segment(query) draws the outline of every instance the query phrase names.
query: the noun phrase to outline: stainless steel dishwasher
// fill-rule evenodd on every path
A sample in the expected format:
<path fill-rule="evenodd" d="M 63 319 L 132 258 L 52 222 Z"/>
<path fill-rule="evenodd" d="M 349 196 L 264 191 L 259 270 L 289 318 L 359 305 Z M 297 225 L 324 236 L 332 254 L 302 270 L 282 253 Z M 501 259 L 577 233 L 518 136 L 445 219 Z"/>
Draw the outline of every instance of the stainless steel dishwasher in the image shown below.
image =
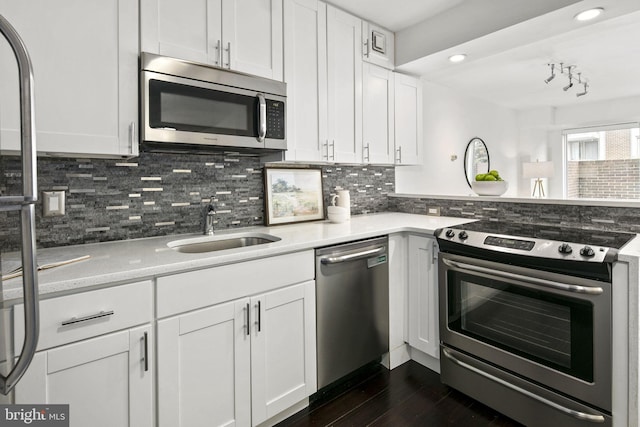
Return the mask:
<path fill-rule="evenodd" d="M 317 332 L 317 376 L 318 388 L 322 388 L 364 365 L 377 359 L 389 350 L 389 298 L 387 237 L 383 237 L 323 248 L 316 250 L 316 302 Z"/>

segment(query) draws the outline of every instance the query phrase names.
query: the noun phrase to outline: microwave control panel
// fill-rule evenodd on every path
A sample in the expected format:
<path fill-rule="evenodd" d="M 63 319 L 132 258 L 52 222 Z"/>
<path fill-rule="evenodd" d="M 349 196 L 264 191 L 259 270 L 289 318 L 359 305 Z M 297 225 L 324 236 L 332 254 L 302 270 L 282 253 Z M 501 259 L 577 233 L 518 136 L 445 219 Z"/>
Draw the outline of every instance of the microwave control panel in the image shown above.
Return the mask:
<path fill-rule="evenodd" d="M 273 139 L 285 139 L 285 102 L 267 99 L 266 102 L 266 137 Z"/>

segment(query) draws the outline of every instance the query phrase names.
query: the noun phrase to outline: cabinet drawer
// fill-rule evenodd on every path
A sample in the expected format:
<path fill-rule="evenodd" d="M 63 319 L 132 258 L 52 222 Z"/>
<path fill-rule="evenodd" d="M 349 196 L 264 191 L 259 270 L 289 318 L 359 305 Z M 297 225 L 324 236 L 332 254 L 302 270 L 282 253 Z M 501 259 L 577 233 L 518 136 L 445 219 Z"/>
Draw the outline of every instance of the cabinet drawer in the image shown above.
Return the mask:
<path fill-rule="evenodd" d="M 300 252 L 255 260 L 157 278 L 157 317 L 161 318 L 239 298 L 310 280 L 315 277 L 314 266 L 314 250 L 309 250 Z"/>
<path fill-rule="evenodd" d="M 141 324 L 150 322 L 152 318 L 152 289 L 150 281 L 146 281 L 44 300 L 40 301 L 40 331 L 37 349 L 39 350 L 53 347 Z M 14 344 L 17 353 L 22 348 L 24 337 L 24 306 L 21 304 L 14 307 Z"/>

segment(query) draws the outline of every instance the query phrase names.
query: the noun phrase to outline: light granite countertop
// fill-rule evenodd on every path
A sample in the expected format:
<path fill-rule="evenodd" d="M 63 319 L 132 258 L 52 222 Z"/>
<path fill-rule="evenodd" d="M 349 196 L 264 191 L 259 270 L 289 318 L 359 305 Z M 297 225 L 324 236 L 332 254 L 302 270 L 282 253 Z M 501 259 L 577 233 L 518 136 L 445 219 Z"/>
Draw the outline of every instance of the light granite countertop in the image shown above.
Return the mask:
<path fill-rule="evenodd" d="M 282 239 L 276 242 L 241 248 L 197 254 L 180 253 L 169 248 L 166 244 L 172 241 L 203 236 L 195 234 L 167 236 L 41 249 L 37 253 L 42 257 L 71 258 L 89 255 L 89 259 L 41 271 L 38 275 L 40 296 L 42 298 L 135 281 L 192 270 L 283 254 L 377 236 L 401 232 L 431 233 L 436 229 L 469 222 L 470 219 L 397 213 L 380 213 L 354 216 L 349 221 L 344 223 L 331 223 L 326 221 L 264 227 L 253 227 L 216 232 L 217 237 L 247 232 L 272 234 Z M 22 278 L 15 278 L 2 282 L 1 306 L 9 306 L 22 300 Z"/>

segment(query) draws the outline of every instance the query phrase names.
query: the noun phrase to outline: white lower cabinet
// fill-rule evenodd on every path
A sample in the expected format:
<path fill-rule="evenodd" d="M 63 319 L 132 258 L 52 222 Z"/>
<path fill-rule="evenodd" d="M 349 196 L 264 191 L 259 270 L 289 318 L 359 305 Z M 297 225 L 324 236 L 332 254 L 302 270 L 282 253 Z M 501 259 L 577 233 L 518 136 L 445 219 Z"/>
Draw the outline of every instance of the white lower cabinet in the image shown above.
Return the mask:
<path fill-rule="evenodd" d="M 74 427 L 153 426 L 153 390 L 151 361 L 149 355 L 153 348 L 151 337 L 151 327 L 147 325 L 43 351 L 37 352 L 29 368 L 15 390 L 15 404 L 69 404 L 70 426 Z"/>
<path fill-rule="evenodd" d="M 303 400 L 316 390 L 315 355 L 315 282 L 311 280 L 303 283 L 217 305 L 158 321 L 158 406 L 160 427 L 195 426 L 239 426 L 258 425 Z"/>
<path fill-rule="evenodd" d="M 410 346 L 419 350 L 435 358 L 439 358 L 438 292 L 437 267 L 437 244 L 434 238 L 410 234 L 408 244 L 408 336 Z"/>

